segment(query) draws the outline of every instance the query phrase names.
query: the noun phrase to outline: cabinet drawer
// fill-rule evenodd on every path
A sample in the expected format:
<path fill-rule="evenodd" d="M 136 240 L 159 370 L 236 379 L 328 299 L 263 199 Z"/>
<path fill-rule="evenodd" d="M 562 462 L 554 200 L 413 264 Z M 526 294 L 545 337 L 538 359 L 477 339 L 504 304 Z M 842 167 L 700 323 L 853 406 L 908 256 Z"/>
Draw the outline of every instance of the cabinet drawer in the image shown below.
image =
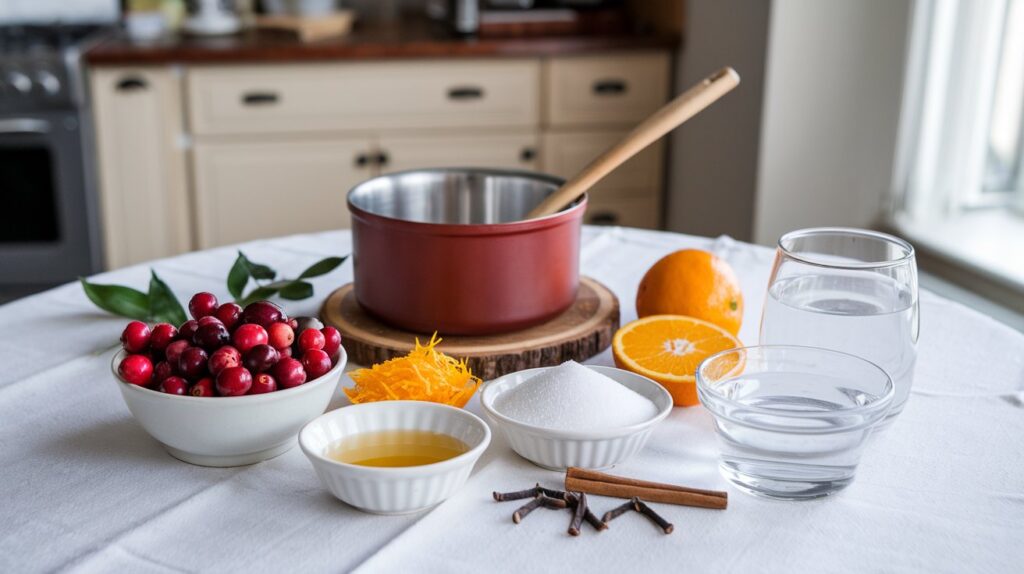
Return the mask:
<path fill-rule="evenodd" d="M 616 198 L 610 199 L 594 194 L 590 199 L 585 217 L 585 223 L 593 225 L 609 225 L 656 229 L 660 228 L 661 221 L 660 200 L 656 197 Z"/>
<path fill-rule="evenodd" d="M 556 127 L 589 124 L 630 124 L 638 122 L 659 108 L 667 99 L 670 74 L 668 53 L 657 52 L 606 56 L 552 58 L 546 65 L 547 103 L 545 113 L 545 125 Z"/>
<path fill-rule="evenodd" d="M 322 141 L 278 141 L 254 143 L 198 143 L 194 150 L 194 164 L 198 239 L 200 249 L 256 239 L 350 227 L 345 200 L 347 191 L 372 175 L 371 168 L 356 161 L 372 147 L 368 140 L 331 139 Z"/>
<path fill-rule="evenodd" d="M 532 60 L 447 62 L 392 62 L 293 66 L 215 67 L 192 68 L 187 75 L 191 126 L 194 133 L 205 134 L 347 130 L 377 130 L 418 128 L 535 126 L 538 122 L 540 63 Z"/>
<path fill-rule="evenodd" d="M 579 172 L 595 158 L 625 136 L 627 131 L 612 130 L 608 131 L 557 133 L 546 133 L 543 139 L 542 170 L 563 178 L 568 178 Z M 602 197 L 630 197 L 640 195 L 660 196 L 662 190 L 664 143 L 660 140 L 635 156 L 612 172 L 594 187 L 596 194 Z"/>
<path fill-rule="evenodd" d="M 380 151 L 388 157 L 383 171 L 388 172 L 437 167 L 468 167 L 536 170 L 538 162 L 537 153 L 537 134 L 532 131 L 521 133 L 483 134 L 454 134 L 431 136 L 382 136 L 379 142 Z"/>

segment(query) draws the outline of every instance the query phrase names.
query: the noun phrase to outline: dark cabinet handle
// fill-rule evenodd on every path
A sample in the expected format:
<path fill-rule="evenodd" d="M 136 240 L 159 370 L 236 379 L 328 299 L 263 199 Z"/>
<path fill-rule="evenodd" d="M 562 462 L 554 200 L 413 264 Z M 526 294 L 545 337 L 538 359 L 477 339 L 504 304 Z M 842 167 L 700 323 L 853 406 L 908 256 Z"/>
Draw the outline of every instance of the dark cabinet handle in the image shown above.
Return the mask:
<path fill-rule="evenodd" d="M 388 153 L 382 151 L 378 153 L 375 159 L 378 166 L 386 166 L 390 161 Z"/>
<path fill-rule="evenodd" d="M 250 92 L 242 95 L 242 102 L 246 105 L 254 106 L 276 104 L 279 100 L 278 94 L 270 92 Z"/>
<path fill-rule="evenodd" d="M 536 150 L 531 147 L 526 147 L 521 150 L 520 155 L 520 161 L 525 162 L 529 162 L 534 160 L 536 156 Z"/>
<path fill-rule="evenodd" d="M 448 98 L 452 100 L 457 100 L 461 101 L 479 99 L 483 98 L 484 93 L 483 88 L 467 86 L 468 87 L 453 87 L 448 90 Z"/>
<path fill-rule="evenodd" d="M 618 214 L 606 211 L 604 212 L 597 212 L 590 217 L 590 223 L 596 225 L 614 225 L 618 224 L 619 220 Z"/>
<path fill-rule="evenodd" d="M 354 163 L 358 167 L 364 167 L 370 162 L 368 157 L 366 153 L 361 153 L 356 156 Z"/>
<path fill-rule="evenodd" d="M 627 92 L 628 87 L 625 81 L 608 79 L 610 80 L 601 80 L 594 83 L 592 88 L 594 93 L 598 95 L 620 95 Z"/>
<path fill-rule="evenodd" d="M 124 78 L 117 82 L 116 89 L 121 92 L 132 92 L 144 90 L 148 87 L 148 83 L 142 78 L 135 76 L 130 76 Z"/>

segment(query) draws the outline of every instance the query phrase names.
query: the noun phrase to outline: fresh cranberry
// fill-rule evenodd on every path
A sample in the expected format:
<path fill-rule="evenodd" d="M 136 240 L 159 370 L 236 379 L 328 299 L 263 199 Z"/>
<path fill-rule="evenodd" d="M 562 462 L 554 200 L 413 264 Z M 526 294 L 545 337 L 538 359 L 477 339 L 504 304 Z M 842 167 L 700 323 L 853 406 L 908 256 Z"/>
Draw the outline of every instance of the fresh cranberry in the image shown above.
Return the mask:
<path fill-rule="evenodd" d="M 293 356 L 293 352 L 292 347 L 287 347 L 282 349 L 278 349 L 281 358 L 288 357 L 290 357 L 289 358 Z"/>
<path fill-rule="evenodd" d="M 243 365 L 254 373 L 264 372 L 268 370 L 276 364 L 280 357 L 278 351 L 268 344 L 263 344 L 255 346 L 244 355 Z"/>
<path fill-rule="evenodd" d="M 245 323 L 250 323 L 259 325 L 266 328 L 275 323 L 288 320 L 281 308 L 272 302 L 266 301 L 257 301 L 246 306 L 243 311 L 242 320 Z"/>
<path fill-rule="evenodd" d="M 216 296 L 211 293 L 205 292 L 199 292 L 192 296 L 188 304 L 189 310 L 193 317 L 197 319 L 211 315 L 215 312 L 218 306 L 218 302 Z"/>
<path fill-rule="evenodd" d="M 197 331 L 199 326 L 197 320 L 192 319 L 183 323 L 178 330 L 178 334 L 180 338 L 190 342 L 193 340 L 194 336 Z"/>
<path fill-rule="evenodd" d="M 125 357 L 118 366 L 118 372 L 121 377 L 129 383 L 141 386 L 146 386 L 150 384 L 152 380 L 154 368 L 152 362 L 148 356 L 137 354 L 132 354 Z"/>
<path fill-rule="evenodd" d="M 237 396 L 246 394 L 252 386 L 253 380 L 251 373 L 243 367 L 232 367 L 224 370 L 216 377 L 216 389 L 219 394 L 223 396 Z"/>
<path fill-rule="evenodd" d="M 210 373 L 215 376 L 225 369 L 242 365 L 242 355 L 236 348 L 228 345 L 216 349 L 211 355 L 208 364 Z"/>
<path fill-rule="evenodd" d="M 161 382 L 158 387 L 159 391 L 164 393 L 178 395 L 185 395 L 189 388 L 189 383 L 184 379 L 177 376 L 171 376 Z"/>
<path fill-rule="evenodd" d="M 220 319 L 213 315 L 208 315 L 197 320 L 197 324 L 199 328 L 210 324 L 214 324 L 223 325 L 223 323 Z"/>
<path fill-rule="evenodd" d="M 219 320 L 215 320 L 216 322 L 200 326 L 193 339 L 194 343 L 209 351 L 215 350 L 229 343 L 232 338 L 227 328 Z"/>
<path fill-rule="evenodd" d="M 215 384 L 213 379 L 209 377 L 204 377 L 197 381 L 189 387 L 188 394 L 200 397 L 211 397 L 215 396 Z"/>
<path fill-rule="evenodd" d="M 301 362 L 293 358 L 288 357 L 280 359 L 276 365 L 272 369 L 271 373 L 281 388 L 290 388 L 298 386 L 306 382 L 307 374 Z"/>
<path fill-rule="evenodd" d="M 174 367 L 166 361 L 159 361 L 154 367 L 154 373 L 153 378 L 154 382 L 158 384 L 167 378 L 174 375 Z"/>
<path fill-rule="evenodd" d="M 318 350 L 323 350 L 325 343 L 325 336 L 321 331 L 313 329 L 307 329 L 302 331 L 298 338 L 298 346 L 301 351 Z"/>
<path fill-rule="evenodd" d="M 232 337 L 235 347 L 244 354 L 256 345 L 264 344 L 268 344 L 268 335 L 265 328 L 256 324 L 243 324 L 236 329 Z"/>
<path fill-rule="evenodd" d="M 165 350 L 165 357 L 168 363 L 170 363 L 172 367 L 177 368 L 180 357 L 183 351 L 191 346 L 191 341 L 189 340 L 181 339 L 174 341 L 167 346 Z"/>
<path fill-rule="evenodd" d="M 264 373 L 258 373 L 255 377 L 248 394 L 262 394 L 277 391 L 277 384 L 274 378 L 270 374 Z"/>
<path fill-rule="evenodd" d="M 321 330 L 325 339 L 325 343 L 323 349 L 327 354 L 333 358 L 337 353 L 341 345 L 341 336 L 339 331 L 335 327 L 327 326 Z"/>
<path fill-rule="evenodd" d="M 161 323 L 156 325 L 152 328 L 150 340 L 150 348 L 154 351 L 159 352 L 163 352 L 172 341 L 177 337 L 178 333 L 177 329 L 173 325 L 166 323 Z"/>
<path fill-rule="evenodd" d="M 178 362 L 178 372 L 191 380 L 195 380 L 206 374 L 209 357 L 206 351 L 198 347 L 189 347 L 182 352 Z"/>
<path fill-rule="evenodd" d="M 267 329 L 268 333 L 268 343 L 273 347 L 280 350 L 290 347 L 294 343 L 295 337 L 294 331 L 290 325 L 282 322 L 273 324 Z"/>
<path fill-rule="evenodd" d="M 127 324 L 120 337 L 124 350 L 130 353 L 140 353 L 144 351 L 149 347 L 151 338 L 151 332 L 149 327 L 144 323 L 140 321 L 133 321 Z"/>
<path fill-rule="evenodd" d="M 243 310 L 242 307 L 235 303 L 229 302 L 221 305 L 216 310 L 215 315 L 229 330 L 234 328 L 239 322 L 241 318 Z"/>
<path fill-rule="evenodd" d="M 324 351 L 317 349 L 312 349 L 305 352 L 302 357 L 302 364 L 310 379 L 315 379 L 327 373 L 332 367 L 331 359 Z"/>

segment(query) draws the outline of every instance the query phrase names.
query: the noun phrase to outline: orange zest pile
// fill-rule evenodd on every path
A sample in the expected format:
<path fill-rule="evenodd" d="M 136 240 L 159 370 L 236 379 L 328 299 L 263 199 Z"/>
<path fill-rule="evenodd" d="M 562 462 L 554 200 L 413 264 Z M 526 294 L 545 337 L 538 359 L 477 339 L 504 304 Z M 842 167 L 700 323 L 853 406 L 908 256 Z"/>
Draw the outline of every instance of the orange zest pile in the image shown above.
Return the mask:
<path fill-rule="evenodd" d="M 416 400 L 440 403 L 462 408 L 466 404 L 480 386 L 481 380 L 473 375 L 465 360 L 457 360 L 439 351 L 435 348 L 441 341 L 435 333 L 427 345 L 422 345 L 416 339 L 415 348 L 407 355 L 349 373 L 356 386 L 343 390 L 353 404 L 391 400 Z"/>

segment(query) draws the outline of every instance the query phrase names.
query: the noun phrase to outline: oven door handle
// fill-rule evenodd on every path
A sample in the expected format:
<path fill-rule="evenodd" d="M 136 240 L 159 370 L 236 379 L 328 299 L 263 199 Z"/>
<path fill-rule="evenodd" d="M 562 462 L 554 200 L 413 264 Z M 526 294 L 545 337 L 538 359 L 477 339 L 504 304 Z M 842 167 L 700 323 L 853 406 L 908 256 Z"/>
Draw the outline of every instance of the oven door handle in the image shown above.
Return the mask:
<path fill-rule="evenodd" d="M 0 134 L 46 134 L 50 132 L 50 124 L 48 121 L 31 118 L 18 118 L 16 119 L 6 119 L 0 120 Z"/>

